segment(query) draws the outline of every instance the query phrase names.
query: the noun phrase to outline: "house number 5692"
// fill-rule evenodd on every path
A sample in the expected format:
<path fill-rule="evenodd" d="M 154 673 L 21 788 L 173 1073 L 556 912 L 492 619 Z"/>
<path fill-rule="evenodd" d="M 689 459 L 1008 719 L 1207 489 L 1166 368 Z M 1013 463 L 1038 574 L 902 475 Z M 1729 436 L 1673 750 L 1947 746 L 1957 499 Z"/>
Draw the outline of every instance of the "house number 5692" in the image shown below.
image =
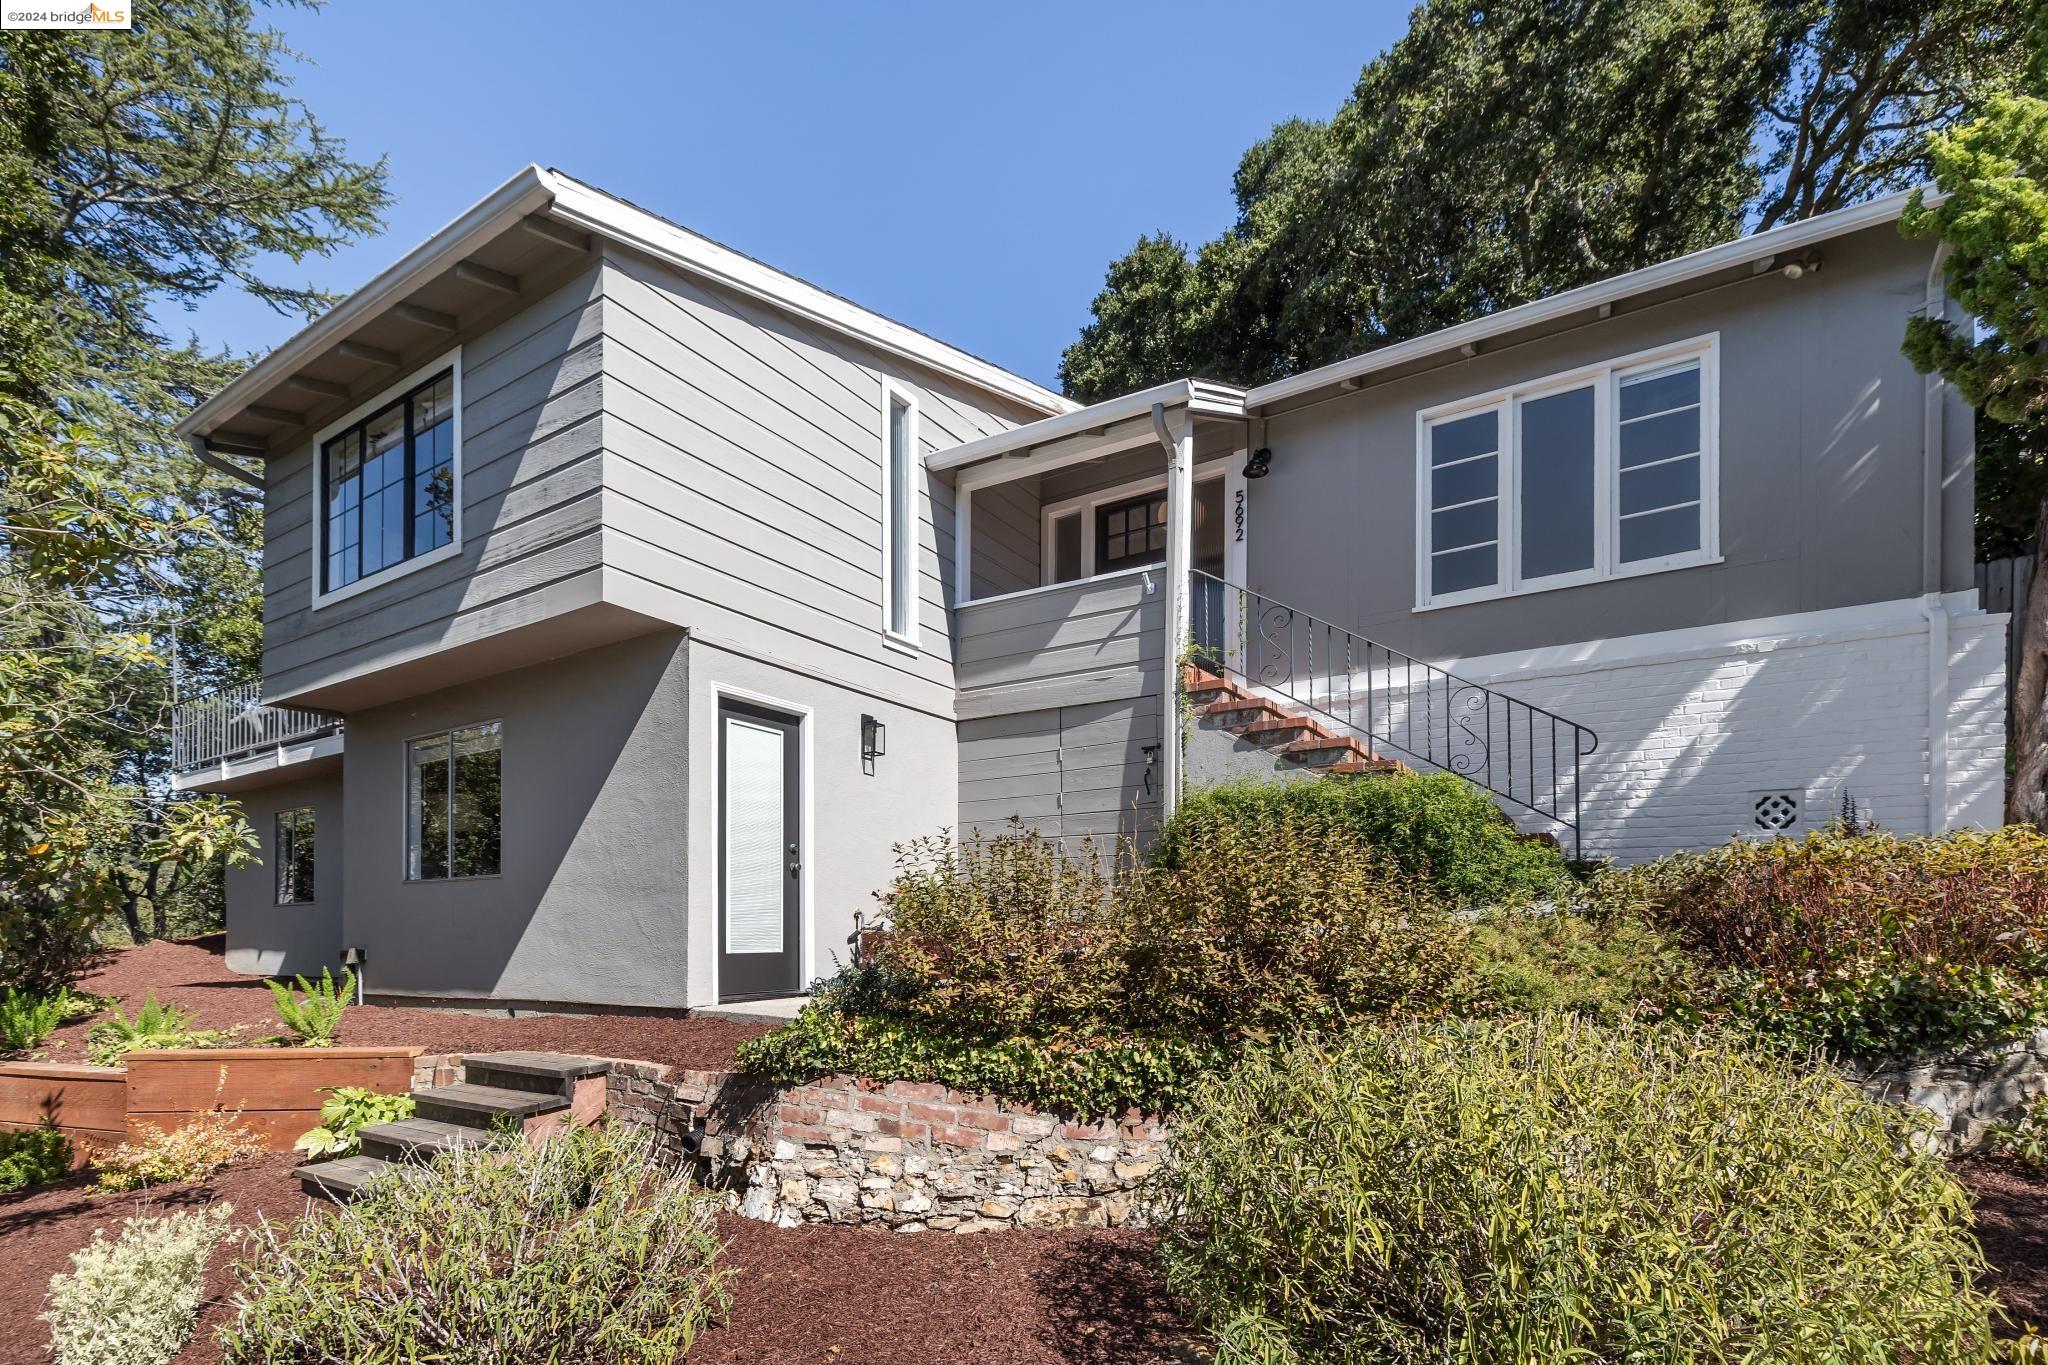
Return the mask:
<path fill-rule="evenodd" d="M 1245 539 L 1247 512 L 1246 499 L 1246 490 L 1239 489 L 1234 492 L 1233 521 L 1235 543 L 1244 543 Z"/>

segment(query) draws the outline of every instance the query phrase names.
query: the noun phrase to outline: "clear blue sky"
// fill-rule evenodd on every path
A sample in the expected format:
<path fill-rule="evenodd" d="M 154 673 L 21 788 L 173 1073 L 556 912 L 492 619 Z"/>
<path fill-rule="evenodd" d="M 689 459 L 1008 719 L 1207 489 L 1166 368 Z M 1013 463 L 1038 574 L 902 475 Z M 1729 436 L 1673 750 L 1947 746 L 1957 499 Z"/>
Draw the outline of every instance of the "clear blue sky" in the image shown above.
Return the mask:
<path fill-rule="evenodd" d="M 1230 176 L 1243 149 L 1288 115 L 1327 117 L 1348 93 L 1361 66 L 1406 28 L 1407 0 L 1297 3 L 1249 10 L 1241 3 L 960 3 L 702 4 L 691 0 L 575 5 L 457 0 L 337 0 L 322 11 L 276 10 L 270 18 L 310 63 L 297 67 L 296 90 L 359 158 L 388 155 L 394 200 L 383 236 L 285 273 L 336 290 L 354 289 L 527 162 L 549 164 L 1049 386 L 1111 259 L 1152 229 L 1200 242 L 1231 221 Z M 162 321 L 210 346 L 260 352 L 298 327 L 246 297 L 221 295 Z"/>

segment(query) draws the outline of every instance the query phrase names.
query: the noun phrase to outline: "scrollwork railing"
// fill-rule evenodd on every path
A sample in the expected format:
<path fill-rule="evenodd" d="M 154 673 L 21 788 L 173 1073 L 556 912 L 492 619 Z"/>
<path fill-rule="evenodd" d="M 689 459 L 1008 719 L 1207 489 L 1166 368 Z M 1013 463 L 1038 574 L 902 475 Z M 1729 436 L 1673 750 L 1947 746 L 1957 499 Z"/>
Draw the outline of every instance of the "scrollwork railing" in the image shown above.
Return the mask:
<path fill-rule="evenodd" d="M 1593 730 L 1546 710 L 1458 676 L 1261 594 L 1196 570 L 1191 585 L 1192 634 L 1199 661 L 1354 732 L 1370 750 L 1455 774 L 1569 832 L 1574 856 L 1581 855 L 1582 763 L 1599 742 Z"/>

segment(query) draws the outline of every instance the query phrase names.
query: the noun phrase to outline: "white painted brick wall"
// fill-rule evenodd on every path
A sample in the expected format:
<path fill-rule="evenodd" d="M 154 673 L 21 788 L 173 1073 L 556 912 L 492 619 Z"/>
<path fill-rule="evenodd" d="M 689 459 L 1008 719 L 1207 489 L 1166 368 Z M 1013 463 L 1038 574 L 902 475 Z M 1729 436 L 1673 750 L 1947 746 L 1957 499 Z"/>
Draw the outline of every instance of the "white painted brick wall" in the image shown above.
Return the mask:
<path fill-rule="evenodd" d="M 1757 792 L 1796 791 L 1803 804 L 1797 831 L 1831 819 L 1846 792 L 1886 828 L 1923 833 L 1928 827 L 1928 626 L 1916 618 L 1854 628 L 1792 629 L 1724 643 L 1655 652 L 1657 637 L 1639 637 L 1640 659 L 1488 673 L 1458 665 L 1464 676 L 1590 727 L 1599 734 L 1599 751 L 1585 760 L 1583 838 L 1586 854 L 1634 861 L 1763 832 L 1754 821 Z M 2003 617 L 1969 611 L 1953 616 L 1949 631 L 1949 825 L 1998 824 L 2003 791 L 2005 681 Z"/>

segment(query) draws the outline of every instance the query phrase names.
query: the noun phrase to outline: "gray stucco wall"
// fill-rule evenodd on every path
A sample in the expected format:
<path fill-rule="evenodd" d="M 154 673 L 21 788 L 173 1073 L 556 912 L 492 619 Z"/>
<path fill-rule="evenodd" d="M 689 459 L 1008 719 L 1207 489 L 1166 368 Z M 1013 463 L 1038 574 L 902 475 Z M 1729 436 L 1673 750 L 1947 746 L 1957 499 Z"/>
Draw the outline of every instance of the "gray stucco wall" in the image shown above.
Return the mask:
<path fill-rule="evenodd" d="M 343 822 L 343 780 L 338 761 L 329 759 L 326 772 L 255 789 L 237 798 L 245 818 L 258 836 L 258 861 L 226 871 L 227 967 L 232 971 L 257 975 L 302 974 L 317 976 L 323 967 L 339 971 L 344 877 Z M 276 905 L 275 814 L 301 806 L 315 811 L 315 897 L 312 904 Z"/>
<path fill-rule="evenodd" d="M 679 1007 L 686 1002 L 688 840 L 685 833 L 689 753 L 687 650 L 679 632 L 635 639 L 359 713 L 350 718 L 345 762 L 346 943 L 366 949 L 370 992 L 542 1002 Z M 405 742 L 410 737 L 489 720 L 502 721 L 502 868 L 499 877 L 413 882 L 404 879 Z"/>
<path fill-rule="evenodd" d="M 1795 282 L 1773 273 L 1536 341 L 1491 351 L 1270 419 L 1264 436 L 1275 457 L 1270 476 L 1251 485 L 1248 581 L 1252 588 L 1425 659 L 1466 657 L 1921 596 L 1924 382 L 1899 353 L 1906 319 L 1924 305 L 1930 246 L 1903 241 L 1888 225 L 1831 241 L 1821 270 Z M 1720 337 L 1720 563 L 1417 612 L 1415 606 L 1416 413 L 1426 408 L 1715 331 Z M 1970 412 L 1951 396 L 1946 425 L 1943 588 L 1971 586 Z"/>
<path fill-rule="evenodd" d="M 875 894 L 890 887 L 894 862 L 892 845 L 956 826 L 958 811 L 953 719 L 905 706 L 848 687 L 835 679 L 785 668 L 694 639 L 689 650 L 691 761 L 688 814 L 690 939 L 708 948 L 692 955 L 689 998 L 694 1005 L 716 1001 L 715 952 L 718 905 L 718 705 L 722 694 L 799 715 L 808 759 L 810 827 L 807 858 L 808 958 L 805 981 L 832 974 L 847 958 L 855 913 L 875 914 Z M 861 757 L 861 715 L 872 714 L 886 726 L 886 752 L 865 772 Z"/>

